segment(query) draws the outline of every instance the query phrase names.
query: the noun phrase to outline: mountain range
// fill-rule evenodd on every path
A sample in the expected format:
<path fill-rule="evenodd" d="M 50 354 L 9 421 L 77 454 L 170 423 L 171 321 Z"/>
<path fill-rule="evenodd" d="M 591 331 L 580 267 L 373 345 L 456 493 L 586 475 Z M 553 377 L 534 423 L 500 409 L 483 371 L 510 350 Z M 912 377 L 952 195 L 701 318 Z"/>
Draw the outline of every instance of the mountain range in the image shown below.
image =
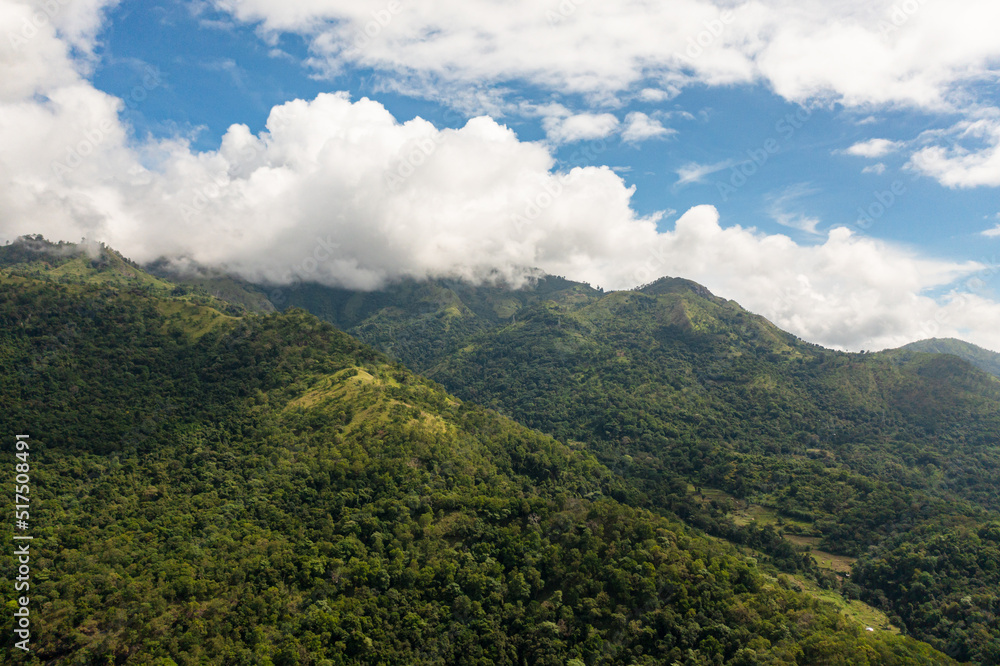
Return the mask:
<path fill-rule="evenodd" d="M 988 372 L 990 353 L 955 342 L 860 354 L 832 351 L 804 342 L 689 280 L 665 278 L 632 291 L 608 293 L 555 276 L 541 277 L 525 289 L 442 280 L 400 283 L 367 294 L 317 285 L 255 285 L 224 274 L 174 275 L 163 265 L 139 267 L 105 246 L 54 245 L 34 236 L 0 249 L 2 432 L 30 432 L 39 505 L 33 542 L 44 555 L 35 582 L 36 663 L 446 663 L 645 664 L 1000 663 L 1000 493 L 1000 380 Z"/>

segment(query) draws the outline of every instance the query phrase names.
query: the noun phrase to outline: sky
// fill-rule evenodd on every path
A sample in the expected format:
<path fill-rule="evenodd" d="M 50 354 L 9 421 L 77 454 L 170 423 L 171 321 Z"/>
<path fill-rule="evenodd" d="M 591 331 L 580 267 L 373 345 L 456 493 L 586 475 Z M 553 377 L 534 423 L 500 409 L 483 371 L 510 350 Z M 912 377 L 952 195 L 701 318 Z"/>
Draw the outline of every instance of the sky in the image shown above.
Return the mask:
<path fill-rule="evenodd" d="M 808 341 L 846 350 L 878 350 L 929 337 L 958 337 L 1000 352 L 1000 39 L 1000 4 L 993 0 L 440 0 L 195 0 L 0 0 L 0 241 L 38 232 L 53 240 L 104 242 L 139 262 L 166 258 L 179 268 L 218 267 L 250 279 L 282 284 L 300 280 L 371 290 L 401 278 L 458 277 L 522 285 L 540 270 L 609 289 L 629 289 L 666 275 L 691 278 Z"/>

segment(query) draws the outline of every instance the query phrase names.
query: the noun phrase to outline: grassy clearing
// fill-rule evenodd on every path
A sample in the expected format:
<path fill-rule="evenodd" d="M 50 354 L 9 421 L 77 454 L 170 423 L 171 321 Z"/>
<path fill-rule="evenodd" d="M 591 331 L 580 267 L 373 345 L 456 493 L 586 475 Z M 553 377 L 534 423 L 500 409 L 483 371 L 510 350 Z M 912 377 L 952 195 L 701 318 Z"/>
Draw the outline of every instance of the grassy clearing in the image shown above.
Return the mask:
<path fill-rule="evenodd" d="M 378 383 L 375 377 L 363 368 L 357 367 L 343 370 L 333 375 L 322 377 L 307 391 L 287 404 L 285 410 L 312 408 L 336 400 L 352 399 L 361 387 Z"/>
<path fill-rule="evenodd" d="M 366 387 L 375 387 L 377 391 L 387 387 L 399 386 L 399 382 L 387 373 L 380 373 L 377 377 L 361 367 L 352 367 L 333 374 L 315 378 L 309 389 L 286 405 L 285 410 L 321 409 L 340 405 L 346 402 L 357 402 L 360 392 Z M 367 406 L 356 414 L 352 422 L 356 421 L 360 423 L 387 422 L 394 408 L 402 407 L 412 411 L 409 415 L 409 422 L 417 424 L 426 431 L 442 435 L 449 433 L 449 426 L 445 420 L 437 416 L 403 401 L 393 398 L 387 398 L 384 393 L 378 393 L 374 402 L 366 401 Z"/>
<path fill-rule="evenodd" d="M 835 590 L 822 588 L 815 582 L 802 577 L 788 574 L 780 574 L 791 580 L 804 592 L 824 602 L 833 604 L 841 614 L 862 625 L 866 628 L 870 627 L 876 631 L 885 631 L 895 634 L 901 634 L 900 629 L 893 624 L 885 613 L 861 601 L 847 599 Z M 855 559 L 812 549 L 810 552 L 819 566 L 842 575 L 848 574 Z M 806 537 L 795 535 L 783 534 L 784 538 L 796 545 L 805 548 L 811 548 L 820 542 L 820 537 Z"/>
<path fill-rule="evenodd" d="M 813 526 L 807 522 L 780 515 L 776 510 L 765 506 L 738 499 L 722 490 L 701 487 L 700 492 L 694 486 L 689 484 L 688 489 L 702 504 L 710 504 L 714 501 L 721 506 L 730 508 L 728 515 L 736 525 L 743 526 L 753 523 L 760 525 L 770 525 L 781 531 L 786 527 L 795 526 L 798 531 L 807 533 L 813 531 Z"/>
<path fill-rule="evenodd" d="M 821 540 L 819 537 L 809 537 L 787 534 L 783 534 L 784 538 L 794 544 L 808 550 L 821 568 L 827 569 L 835 572 L 839 574 L 849 574 L 856 558 L 834 554 L 823 550 L 815 549 Z"/>
<path fill-rule="evenodd" d="M 856 559 L 819 550 L 812 550 L 811 554 L 821 568 L 828 569 L 840 574 L 850 573 L 852 567 Z"/>
<path fill-rule="evenodd" d="M 180 324 L 183 330 L 193 341 L 216 329 L 236 322 L 240 318 L 225 315 L 212 308 L 195 304 L 183 299 L 158 299 L 156 303 L 157 310 L 169 319 L 165 324 L 165 328 L 169 329 L 173 324 Z"/>
<path fill-rule="evenodd" d="M 701 488 L 700 492 L 693 486 L 689 485 L 689 489 L 703 505 L 714 502 L 723 507 L 727 507 L 731 509 L 727 514 L 736 525 L 743 526 L 751 524 L 774 527 L 785 539 L 811 554 L 820 567 L 842 575 L 850 572 L 856 558 L 844 556 L 817 549 L 821 539 L 817 536 L 808 536 L 786 533 L 784 528 L 794 526 L 800 532 L 811 532 L 813 527 L 808 523 L 781 516 L 773 509 L 738 499 L 720 490 L 708 488 Z"/>
<path fill-rule="evenodd" d="M 41 274 L 57 282 L 65 280 L 87 284 L 96 284 L 120 286 L 139 286 L 151 288 L 161 293 L 167 293 L 175 286 L 164 280 L 154 277 L 127 263 L 115 254 L 105 251 L 104 259 L 108 262 L 100 268 L 95 269 L 90 258 L 85 255 L 78 256 L 55 267 L 47 269 L 39 266 Z"/>
<path fill-rule="evenodd" d="M 877 631 L 885 631 L 895 634 L 901 634 L 900 629 L 892 624 L 888 617 L 883 612 L 860 601 L 846 599 L 838 593 L 832 590 L 824 590 L 813 582 L 796 576 L 789 576 L 789 578 L 799 585 L 803 591 L 821 600 L 835 605 L 842 614 L 862 624 L 866 627 L 870 627 Z"/>

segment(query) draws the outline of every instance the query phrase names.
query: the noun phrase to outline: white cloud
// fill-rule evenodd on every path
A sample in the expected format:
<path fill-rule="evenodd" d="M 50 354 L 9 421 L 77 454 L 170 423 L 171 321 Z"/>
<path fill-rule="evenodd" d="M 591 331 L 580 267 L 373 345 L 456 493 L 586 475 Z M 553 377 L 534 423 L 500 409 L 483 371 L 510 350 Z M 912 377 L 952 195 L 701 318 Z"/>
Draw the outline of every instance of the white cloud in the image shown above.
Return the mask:
<path fill-rule="evenodd" d="M 819 219 L 814 217 L 810 217 L 802 213 L 792 213 L 782 210 L 776 210 L 771 212 L 773 219 L 780 225 L 814 235 L 819 235 L 817 227 L 820 223 Z"/>
<path fill-rule="evenodd" d="M 656 103 L 689 84 L 723 85 L 764 83 L 783 98 L 803 104 L 836 103 L 857 111 L 900 106 L 963 112 L 979 100 L 978 84 L 997 79 L 1000 48 L 993 26 L 1000 25 L 1000 4 L 993 0 L 953 0 L 949 2 L 862 0 L 673 0 L 668 3 L 627 0 L 614 3 L 459 0 L 419 3 L 401 1 L 364 3 L 353 0 L 214 0 L 215 5 L 241 21 L 255 23 L 272 42 L 279 33 L 292 32 L 305 36 L 311 43 L 311 63 L 322 73 L 334 76 L 350 64 L 386 72 L 392 84 L 433 95 L 436 88 L 520 81 L 562 94 L 580 93 L 605 103 L 623 94 Z M 954 153 L 940 147 L 928 147 L 914 163 L 947 185 L 996 184 L 1000 178 L 983 174 L 996 166 L 997 151 Z"/>
<path fill-rule="evenodd" d="M 670 90 L 665 90 L 654 88 L 645 88 L 640 91 L 638 96 L 641 101 L 652 103 L 658 103 L 670 100 L 680 92 L 677 88 L 673 88 Z"/>
<path fill-rule="evenodd" d="M 79 66 L 68 58 L 68 45 L 57 37 L 52 21 L 46 13 L 38 13 L 37 7 L 25 2 L 8 2 L 0 3 L 0 25 L 8 26 L 7 33 L 0 38 L 0 60 L 4 73 L 0 80 L 0 102 L 16 101 L 40 92 L 44 87 L 53 83 L 70 83 L 77 80 Z"/>
<path fill-rule="evenodd" d="M 982 235 L 991 238 L 996 238 L 1000 237 L 1000 224 L 997 224 L 996 226 L 990 229 L 981 232 Z"/>
<path fill-rule="evenodd" d="M 896 151 L 902 145 L 898 142 L 880 138 L 876 138 L 863 142 L 856 143 L 843 151 L 845 154 L 870 158 L 879 158 Z"/>
<path fill-rule="evenodd" d="M 678 179 L 674 187 L 678 187 L 690 184 L 703 182 L 706 177 L 714 173 L 730 168 L 738 162 L 732 159 L 722 161 L 710 164 L 703 164 L 692 162 L 684 165 L 677 169 Z"/>
<path fill-rule="evenodd" d="M 336 67 L 345 60 L 378 68 L 466 81 L 523 79 L 545 87 L 571 92 L 620 91 L 657 78 L 673 85 L 692 79 L 711 84 L 766 81 L 783 97 L 801 102 L 825 96 L 851 106 L 890 103 L 935 107 L 947 104 L 963 82 L 979 82 L 990 72 L 1000 51 L 992 26 L 1000 24 L 1000 7 L 992 0 L 955 0 L 945 4 L 918 0 L 905 4 L 889 0 L 828 2 L 821 0 L 745 0 L 725 3 L 706 0 L 674 0 L 668 4 L 629 0 L 612 4 L 584 2 L 542 3 L 526 0 L 497 3 L 490 0 L 444 0 L 432 3 L 360 3 L 353 0 L 313 0 L 292 3 L 276 0 L 216 0 L 215 4 L 245 22 L 259 23 L 264 31 L 301 33 L 311 39 L 316 58 Z M 668 88 L 645 85 L 641 89 Z"/>
<path fill-rule="evenodd" d="M 622 132 L 622 139 L 631 143 L 636 143 L 655 138 L 660 138 L 676 134 L 676 130 L 666 128 L 657 120 L 650 117 L 646 114 L 641 112 L 630 112 L 625 119 L 625 127 Z"/>
<path fill-rule="evenodd" d="M 830 345 L 873 347 L 923 335 L 922 325 L 948 307 L 923 294 L 978 271 L 978 265 L 932 260 L 837 229 L 819 246 L 799 245 L 789 238 L 721 224 L 714 207 L 689 209 L 669 231 L 657 231 L 655 219 L 638 217 L 630 206 L 631 191 L 611 169 L 591 167 L 555 173 L 553 156 L 544 145 L 520 142 L 511 131 L 486 118 L 476 118 L 459 130 L 439 130 L 419 119 L 398 123 L 380 104 L 367 100 L 352 102 L 343 95 L 322 95 L 312 102 L 294 101 L 273 110 L 266 133 L 255 137 L 242 125 L 232 126 L 217 151 L 195 154 L 179 143 L 150 146 L 146 160 L 159 164 L 157 170 L 142 169 L 139 155 L 125 148 L 122 135 L 112 134 L 82 164 L 59 179 L 52 176 L 49 161 L 63 156 L 59 143 L 37 143 L 46 133 L 75 138 L 67 117 L 79 117 L 89 107 L 78 103 L 71 114 L 43 114 L 30 121 L 39 125 L 8 158 L 22 166 L 20 179 L 4 181 L 5 235 L 40 232 L 55 238 L 97 237 L 141 262 L 165 255 L 237 271 L 248 278 L 286 281 L 294 277 L 369 289 L 394 278 L 451 275 L 479 279 L 499 274 L 516 283 L 530 266 L 611 288 L 626 288 L 669 273 L 694 279 L 804 337 Z M 115 106 L 102 97 L 91 100 L 93 123 L 112 116 Z M 995 328 L 977 325 L 979 343 L 1000 347 Z M 998 304 L 982 301 L 984 322 L 991 321 Z M 975 322 L 958 311 L 954 324 Z"/>
<path fill-rule="evenodd" d="M 1000 109 L 990 108 L 977 110 L 980 117 L 962 121 L 943 134 L 954 143 L 949 147 L 934 145 L 921 149 L 912 156 L 910 166 L 951 188 L 967 188 L 983 186 L 1000 186 Z M 971 148 L 961 142 L 971 143 Z"/>
<path fill-rule="evenodd" d="M 620 123 L 615 115 L 608 113 L 597 114 L 587 113 L 565 115 L 561 114 L 551 115 L 544 118 L 542 124 L 549 140 L 557 144 L 563 144 L 586 140 L 594 140 L 606 138 L 615 132 L 618 128 Z"/>
<path fill-rule="evenodd" d="M 884 163 L 879 162 L 879 163 L 862 168 L 862 173 L 866 174 L 870 174 L 881 175 L 885 172 L 887 168 Z"/>
<path fill-rule="evenodd" d="M 964 337 L 989 348 L 1000 349 L 1000 335 L 987 326 L 1000 325 L 1000 304 L 982 297 L 955 292 L 940 300 L 927 296 L 927 291 L 964 280 L 959 287 L 976 290 L 982 286 L 973 282 L 985 267 L 970 262 L 961 264 L 924 258 L 874 239 L 855 236 L 844 227 L 830 231 L 821 245 L 803 246 L 782 235 L 766 235 L 736 226 L 723 228 L 713 207 L 699 207 L 686 212 L 674 229 L 649 242 L 645 265 L 640 263 L 640 277 L 654 278 L 663 272 L 688 277 L 766 317 L 783 328 L 813 342 L 853 349 L 880 349 L 927 337 L 952 335 Z"/>
<path fill-rule="evenodd" d="M 792 212 L 788 209 L 800 207 L 800 201 L 819 192 L 817 188 L 804 183 L 787 188 L 779 194 L 770 197 L 768 211 L 772 218 L 780 225 L 813 235 L 819 235 L 817 227 L 820 223 L 819 219 L 800 212 Z"/>
<path fill-rule="evenodd" d="M 608 167 L 587 167 L 559 173 L 550 145 L 520 141 L 513 132 L 487 117 L 474 118 L 460 129 L 439 129 L 418 118 L 401 123 L 378 103 L 334 93 L 273 108 L 265 131 L 255 136 L 243 124 L 230 127 L 217 150 L 195 153 L 181 140 L 132 145 L 118 116 L 123 102 L 98 91 L 83 78 L 56 33 L 50 30 L 2 57 L 12 68 L 32 74 L 28 85 L 6 84 L 0 104 L 0 237 L 40 232 L 53 239 L 77 240 L 82 236 L 104 241 L 140 262 L 161 256 L 234 270 L 249 278 L 282 282 L 298 278 L 367 289 L 399 277 L 458 276 L 477 280 L 499 275 L 517 283 L 535 268 L 612 288 L 626 288 L 669 274 L 693 279 L 811 341 L 850 348 L 876 348 L 934 335 L 960 335 L 984 346 L 1000 350 L 1000 304 L 981 295 L 959 296 L 958 290 L 976 291 L 989 273 L 981 264 L 938 260 L 836 228 L 816 244 L 799 244 L 788 237 L 721 222 L 715 207 L 692 207 L 667 228 L 657 229 L 658 218 L 638 216 L 631 204 L 632 190 Z M 0 0 L 0 15 L 16 18 L 25 7 L 10 0 Z M 725 166 L 693 167 L 680 175 L 689 182 Z M 317 3 L 288 3 L 288 21 Z M 941 300 L 929 294 L 956 290 Z"/>
<path fill-rule="evenodd" d="M 9 40 L 12 32 L 22 37 L 35 28 L 44 29 L 53 28 L 66 43 L 88 58 L 92 55 L 95 37 L 102 25 L 105 11 L 119 4 L 119 0 L 19 0 L 8 3 L 21 5 L 27 9 L 27 24 L 23 21 L 6 25 L 19 26 L 5 35 Z"/>

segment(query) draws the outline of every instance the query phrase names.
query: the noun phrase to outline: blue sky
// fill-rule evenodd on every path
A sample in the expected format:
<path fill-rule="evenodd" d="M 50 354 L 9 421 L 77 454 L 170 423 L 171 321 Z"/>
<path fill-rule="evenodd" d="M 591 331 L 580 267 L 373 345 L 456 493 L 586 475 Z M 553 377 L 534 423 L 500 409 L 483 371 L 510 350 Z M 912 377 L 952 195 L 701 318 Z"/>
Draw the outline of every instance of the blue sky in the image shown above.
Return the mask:
<path fill-rule="evenodd" d="M 624 288 L 662 274 L 688 276 L 814 342 L 845 348 L 879 348 L 933 335 L 957 335 L 996 349 L 1000 344 L 1000 272 L 1000 95 L 996 88 L 1000 50 L 988 27 L 999 17 L 995 2 L 963 0 L 942 8 L 927 0 L 821 2 L 697 0 L 600 2 L 594 0 L 438 2 L 221 0 L 190 2 L 82 0 L 43 17 L 40 1 L 0 0 L 13 19 L 8 35 L 18 81 L 0 100 L 14 106 L 6 119 L 45 118 L 37 130 L 52 153 L 36 179 L 10 177 L 6 197 L 18 204 L 0 232 L 97 237 L 142 260 L 166 256 L 181 265 L 214 265 L 269 282 L 306 279 L 370 289 L 398 277 L 449 275 L 517 281 L 532 267 L 612 288 Z M 12 149 L 7 174 L 45 163 L 37 146 L 20 161 Z M 76 166 L 59 169 L 88 136 L 105 127 Z"/>

